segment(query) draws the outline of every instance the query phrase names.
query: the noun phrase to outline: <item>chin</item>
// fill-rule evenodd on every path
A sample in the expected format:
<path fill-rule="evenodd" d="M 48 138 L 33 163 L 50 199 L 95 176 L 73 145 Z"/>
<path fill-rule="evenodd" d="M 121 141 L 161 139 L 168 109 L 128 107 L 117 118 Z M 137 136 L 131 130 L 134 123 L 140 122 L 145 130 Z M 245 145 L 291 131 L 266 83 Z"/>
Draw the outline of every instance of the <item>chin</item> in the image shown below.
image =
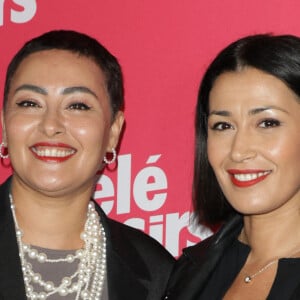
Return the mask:
<path fill-rule="evenodd" d="M 273 209 L 269 207 L 263 207 L 262 205 L 256 204 L 257 205 L 253 204 L 254 205 L 236 206 L 234 206 L 235 210 L 239 212 L 241 214 L 245 216 L 260 215 L 268 214 L 269 213 L 273 211 Z"/>
<path fill-rule="evenodd" d="M 37 190 L 45 194 L 52 195 L 53 195 L 67 189 L 69 187 L 73 187 L 71 186 L 75 183 L 73 181 L 69 183 L 65 182 L 66 181 L 59 180 L 56 178 L 48 178 L 44 180 L 35 180 L 32 185 L 32 188 Z"/>

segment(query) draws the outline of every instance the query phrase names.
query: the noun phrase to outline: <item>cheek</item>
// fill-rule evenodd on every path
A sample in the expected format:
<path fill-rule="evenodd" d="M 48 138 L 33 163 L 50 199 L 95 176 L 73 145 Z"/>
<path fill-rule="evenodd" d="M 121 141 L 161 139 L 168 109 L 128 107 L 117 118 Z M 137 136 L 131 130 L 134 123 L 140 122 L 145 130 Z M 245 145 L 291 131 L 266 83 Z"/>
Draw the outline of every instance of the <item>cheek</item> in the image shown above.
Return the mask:
<path fill-rule="evenodd" d="M 7 138 L 8 142 L 16 141 L 23 139 L 27 136 L 28 133 L 32 132 L 33 129 L 37 127 L 36 122 L 34 122 L 25 117 L 20 118 L 14 117 L 10 117 L 12 118 L 7 118 L 5 123 L 6 133 Z"/>
<path fill-rule="evenodd" d="M 269 158 L 271 160 L 278 166 L 285 167 L 289 167 L 293 166 L 294 169 L 295 165 L 296 164 L 300 164 L 299 154 L 300 152 L 300 143 L 298 135 L 294 135 L 292 136 L 287 136 L 284 138 L 276 139 L 275 138 L 273 142 L 271 142 L 269 146 L 264 149 L 266 154 Z"/>
<path fill-rule="evenodd" d="M 108 125 L 101 121 L 97 121 L 99 122 L 89 122 L 79 123 L 75 125 L 77 126 L 70 126 L 70 131 L 73 136 L 78 138 L 81 142 L 83 144 L 87 143 L 86 144 L 94 146 L 95 148 L 100 146 L 105 143 L 106 143 L 107 137 L 109 133 L 109 129 Z"/>

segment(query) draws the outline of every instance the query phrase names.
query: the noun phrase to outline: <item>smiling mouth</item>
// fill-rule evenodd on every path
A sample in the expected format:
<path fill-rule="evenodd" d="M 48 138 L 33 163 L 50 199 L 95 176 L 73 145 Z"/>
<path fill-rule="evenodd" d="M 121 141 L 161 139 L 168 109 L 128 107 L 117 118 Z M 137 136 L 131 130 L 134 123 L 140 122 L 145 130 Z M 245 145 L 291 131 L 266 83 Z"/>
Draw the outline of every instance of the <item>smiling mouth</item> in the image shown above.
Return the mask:
<path fill-rule="evenodd" d="M 41 157 L 55 157 L 53 158 L 62 157 L 67 157 L 75 153 L 75 150 L 73 149 L 64 150 L 55 148 L 48 149 L 50 148 L 42 149 L 36 149 L 35 147 L 31 147 L 32 151 L 37 155 Z"/>
<path fill-rule="evenodd" d="M 231 180 L 233 184 L 239 187 L 248 187 L 256 184 L 264 180 L 271 172 L 270 170 L 264 171 L 255 171 L 257 172 L 252 171 L 231 170 L 227 170 L 230 175 Z"/>
<path fill-rule="evenodd" d="M 257 173 L 239 174 L 232 174 L 232 175 L 236 180 L 244 182 L 254 180 L 266 175 L 267 175 L 271 172 L 269 171 L 266 171 Z"/>
<path fill-rule="evenodd" d="M 31 152 L 32 152 L 37 159 L 48 162 L 62 162 L 67 160 L 73 156 L 76 152 L 77 151 L 73 148 L 67 145 L 63 144 L 50 145 L 43 143 L 39 143 L 41 144 L 36 144 L 30 147 Z"/>

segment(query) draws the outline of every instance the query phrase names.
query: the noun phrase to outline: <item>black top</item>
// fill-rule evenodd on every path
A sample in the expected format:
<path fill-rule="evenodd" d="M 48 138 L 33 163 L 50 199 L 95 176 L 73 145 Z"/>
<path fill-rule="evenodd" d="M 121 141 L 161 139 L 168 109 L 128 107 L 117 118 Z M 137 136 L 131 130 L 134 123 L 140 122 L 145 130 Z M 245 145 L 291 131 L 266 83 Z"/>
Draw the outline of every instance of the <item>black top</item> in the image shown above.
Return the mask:
<path fill-rule="evenodd" d="M 213 299 L 217 300 L 222 299 L 236 277 L 245 263 L 250 251 L 250 247 L 242 243 L 235 239 L 231 246 L 224 251 L 224 255 L 215 269 L 203 291 L 199 299 Z M 277 273 L 269 294 L 266 300 L 278 300 L 289 299 L 300 282 L 300 258 L 284 258 L 279 260 Z M 259 275 L 252 280 L 259 280 Z"/>
<path fill-rule="evenodd" d="M 243 215 L 236 214 L 214 235 L 195 245 L 184 249 L 183 254 L 177 262 L 170 278 L 164 300 L 220 300 L 231 284 L 243 265 L 249 253 L 249 248 L 246 246 L 237 242 L 237 240 L 243 226 Z M 279 263 L 278 273 L 270 293 L 268 300 L 300 300 L 300 259 L 282 259 Z M 208 290 L 211 294 L 205 296 L 203 296 Z M 257 279 L 261 276 L 257 275 Z"/>

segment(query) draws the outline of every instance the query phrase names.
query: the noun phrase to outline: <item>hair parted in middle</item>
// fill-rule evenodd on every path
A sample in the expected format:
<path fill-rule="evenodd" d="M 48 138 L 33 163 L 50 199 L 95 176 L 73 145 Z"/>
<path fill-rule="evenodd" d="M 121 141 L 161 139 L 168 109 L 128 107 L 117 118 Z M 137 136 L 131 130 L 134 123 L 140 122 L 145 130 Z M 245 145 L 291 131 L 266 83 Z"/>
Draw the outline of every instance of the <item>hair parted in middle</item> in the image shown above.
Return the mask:
<path fill-rule="evenodd" d="M 291 89 L 300 99 L 300 38 L 292 35 L 281 35 L 259 34 L 244 37 L 232 43 L 221 51 L 211 63 L 205 73 L 201 82 L 198 94 L 198 98 L 195 115 L 195 152 L 194 167 L 193 190 L 193 203 L 196 216 L 199 222 L 209 224 L 216 224 L 226 222 L 235 212 L 226 199 L 218 183 L 212 168 L 209 164 L 207 150 L 207 144 L 208 132 L 207 123 L 209 111 L 209 100 L 210 92 L 217 78 L 222 74 L 226 72 L 237 72 L 247 67 L 251 67 L 271 75 L 285 83 L 287 87 Z"/>

